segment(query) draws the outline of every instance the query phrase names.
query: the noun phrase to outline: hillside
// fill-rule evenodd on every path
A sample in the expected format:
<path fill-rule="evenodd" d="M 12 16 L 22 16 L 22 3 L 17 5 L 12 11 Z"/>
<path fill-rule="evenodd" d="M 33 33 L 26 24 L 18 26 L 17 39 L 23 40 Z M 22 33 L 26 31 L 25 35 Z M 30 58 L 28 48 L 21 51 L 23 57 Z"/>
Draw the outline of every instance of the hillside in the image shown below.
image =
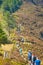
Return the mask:
<path fill-rule="evenodd" d="M 28 50 L 30 50 L 37 56 L 38 56 L 42 63 L 41 65 L 43 65 L 43 3 L 42 5 L 43 1 L 41 0 L 0 0 L 0 45 L 1 43 L 0 50 L 0 64 L 3 65 L 28 65 L 28 61 L 27 56 Z M 3 59 L 3 54 L 5 50 L 6 51 L 7 51 L 9 55 L 10 53 L 10 60 L 9 58 L 7 59 Z M 19 54 L 21 53 L 19 51 L 20 49 L 21 47 L 23 51 L 22 50 L 23 56 Z M 17 47 L 17 44 L 19 44 L 19 47 Z M 3 43 L 6 45 L 1 44 Z M 12 44 L 7 44 L 10 43 Z"/>
<path fill-rule="evenodd" d="M 36 6 L 36 5 L 34 5 L 33 3 L 30 2 L 27 3 L 27 2 L 24 2 L 24 3 L 21 7 L 17 12 L 13 13 L 13 15 L 16 21 L 18 26 L 20 25 L 20 34 L 17 33 L 17 34 L 19 37 L 23 37 L 25 39 L 33 43 L 33 44 L 35 44 L 33 48 L 33 45 L 29 47 L 31 50 L 37 50 L 34 52 L 37 53 L 38 56 L 40 56 L 42 58 L 43 56 L 42 52 L 43 52 L 42 48 L 43 49 L 43 14 L 42 13 L 43 13 L 43 8 L 41 8 L 40 6 Z M 38 47 L 40 49 L 40 53 L 38 49 Z M 39 55 L 42 54 L 41 56 Z M 39 53 L 38 53 L 39 52 Z"/>
<path fill-rule="evenodd" d="M 43 8 L 42 8 L 39 6 L 37 6 L 33 4 L 30 2 L 31 3 L 27 2 L 29 3 L 25 2 L 24 3 L 18 11 L 19 12 L 15 12 L 13 15 L 14 16 L 16 21 L 19 26 L 20 23 L 21 27 L 24 27 L 24 31 L 20 32 L 23 33 L 21 32 L 26 33 L 23 35 L 27 34 L 25 35 L 31 34 L 29 35 L 34 36 L 40 40 L 43 40 Z M 25 6 L 25 4 L 26 4 L 26 5 Z M 30 4 L 31 4 L 31 5 L 30 6 Z"/>
<path fill-rule="evenodd" d="M 29 28 L 31 31 L 28 32 L 29 34 L 33 35 L 38 38 L 40 39 L 43 40 L 43 31 L 42 31 L 43 30 L 43 22 L 42 22 L 43 21 L 43 14 L 42 14 L 43 13 L 43 8 L 41 6 L 38 6 L 38 7 L 36 5 L 35 6 L 33 2 L 35 2 L 36 0 L 25 0 L 26 2 L 30 2 L 31 6 L 28 5 L 27 3 L 26 3 L 27 5 L 26 5 L 27 8 L 26 8 L 27 10 L 26 11 L 27 12 L 26 14 L 26 17 L 24 17 L 25 11 L 23 12 L 23 16 L 21 17 L 22 18 L 22 17 L 27 18 L 26 20 L 24 19 L 24 21 L 27 21 L 25 24 L 23 21 L 22 24 L 24 24 L 25 25 L 26 24 L 26 27 Z M 11 1 L 8 1 L 6 0 L 5 2 L 4 0 L 0 1 L 0 8 L 1 10 L 0 10 L 0 23 L 2 28 L 5 33 L 9 36 L 10 34 L 11 29 L 13 29 L 16 26 L 16 21 L 12 15 L 12 13 L 16 11 L 16 7 L 18 9 L 20 8 L 21 11 L 20 12 L 22 11 L 21 8 L 23 9 L 23 7 L 25 8 L 25 5 L 22 7 L 20 8 L 20 6 L 22 3 L 21 1 L 16 1 L 16 0 L 13 0 L 13 1 L 11 0 Z M 28 7 L 29 6 L 30 9 L 30 12 L 28 12 L 29 9 L 27 9 Z M 32 7 L 33 9 L 31 10 Z M 19 12 L 17 14 L 19 14 Z M 39 29 L 41 30 L 39 31 Z M 20 16 L 21 16 L 21 13 Z M 31 20 L 31 23 L 30 23 Z M 42 0 L 41 1 L 42 2 Z M 39 3 L 41 3 L 39 2 Z M 9 4 L 9 3 L 11 3 Z M 14 3 L 16 3 L 14 4 Z M 13 8 L 13 7 L 15 7 Z M 28 16 L 30 16 L 28 17 Z M 30 20 L 29 19 L 30 18 Z M 33 18 L 31 19 L 31 18 Z M 37 21 L 39 21 L 37 22 Z M 29 24 L 27 25 L 27 24 Z M 25 10 L 25 9 L 24 9 Z M 29 15 L 28 14 L 29 14 Z M 33 15 L 34 14 L 34 15 Z M 9 19 L 9 20 L 8 20 Z M 28 21 L 29 21 L 29 22 Z M 42 22 L 42 23 L 41 23 Z M 29 26 L 28 26 L 29 25 Z M 36 32 L 37 31 L 37 32 Z M 7 32 L 7 33 L 6 33 Z M 35 32 L 35 33 L 34 33 Z"/>

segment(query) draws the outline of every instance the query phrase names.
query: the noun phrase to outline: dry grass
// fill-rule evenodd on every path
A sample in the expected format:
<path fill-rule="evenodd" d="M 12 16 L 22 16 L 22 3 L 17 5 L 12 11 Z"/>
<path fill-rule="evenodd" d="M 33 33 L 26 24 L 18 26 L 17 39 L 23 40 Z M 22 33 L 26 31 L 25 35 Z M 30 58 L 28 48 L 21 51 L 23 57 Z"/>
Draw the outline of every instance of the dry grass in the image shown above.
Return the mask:
<path fill-rule="evenodd" d="M 6 45 L 1 45 L 2 50 L 5 51 L 11 51 L 13 47 L 14 44 L 4 44 Z"/>
<path fill-rule="evenodd" d="M 36 44 L 35 45 L 31 45 L 31 46 L 27 48 L 30 49 L 33 51 L 35 51 L 36 55 L 39 55 L 37 56 L 41 58 L 39 59 L 43 59 L 43 41 L 40 39 L 38 38 L 42 38 L 40 36 L 40 32 L 41 30 L 42 32 L 43 28 L 42 24 L 43 26 L 43 16 L 41 17 L 42 16 L 37 16 L 43 13 L 43 8 L 42 8 L 39 6 L 35 6 L 35 5 L 31 3 L 27 3 L 25 1 L 21 7 L 17 12 L 13 13 L 13 15 L 17 23 L 17 24 L 21 24 L 24 28 L 23 32 L 22 30 L 21 32 L 19 36 L 19 37 L 22 36 L 26 39 L 30 41 L 31 42 L 35 42 Z M 42 26 L 41 28 L 40 26 L 41 26 Z M 16 17 L 15 18 L 15 16 L 16 16 Z M 18 34 L 17 33 L 17 35 L 18 35 Z"/>

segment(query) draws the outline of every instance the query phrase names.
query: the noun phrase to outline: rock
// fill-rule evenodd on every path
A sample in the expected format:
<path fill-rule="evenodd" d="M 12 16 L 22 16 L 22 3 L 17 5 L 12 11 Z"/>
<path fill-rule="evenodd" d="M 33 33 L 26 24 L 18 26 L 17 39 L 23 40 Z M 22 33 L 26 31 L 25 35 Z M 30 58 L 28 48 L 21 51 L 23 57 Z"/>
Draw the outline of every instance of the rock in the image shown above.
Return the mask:
<path fill-rule="evenodd" d="M 43 5 L 43 0 L 25 0 L 23 1 L 31 2 L 36 5 Z"/>
<path fill-rule="evenodd" d="M 38 5 L 43 5 L 43 0 L 33 0 L 34 3 Z"/>

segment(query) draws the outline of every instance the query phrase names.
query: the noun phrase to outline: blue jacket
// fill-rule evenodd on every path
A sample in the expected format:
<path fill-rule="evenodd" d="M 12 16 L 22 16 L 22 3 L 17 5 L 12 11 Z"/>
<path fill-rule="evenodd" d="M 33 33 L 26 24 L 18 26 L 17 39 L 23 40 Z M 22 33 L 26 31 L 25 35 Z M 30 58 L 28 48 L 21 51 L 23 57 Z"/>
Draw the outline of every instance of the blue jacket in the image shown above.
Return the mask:
<path fill-rule="evenodd" d="M 41 61 L 39 59 L 35 61 L 35 63 L 36 65 L 40 65 Z"/>
<path fill-rule="evenodd" d="M 32 53 L 30 52 L 28 52 L 28 60 L 31 60 L 32 56 Z"/>

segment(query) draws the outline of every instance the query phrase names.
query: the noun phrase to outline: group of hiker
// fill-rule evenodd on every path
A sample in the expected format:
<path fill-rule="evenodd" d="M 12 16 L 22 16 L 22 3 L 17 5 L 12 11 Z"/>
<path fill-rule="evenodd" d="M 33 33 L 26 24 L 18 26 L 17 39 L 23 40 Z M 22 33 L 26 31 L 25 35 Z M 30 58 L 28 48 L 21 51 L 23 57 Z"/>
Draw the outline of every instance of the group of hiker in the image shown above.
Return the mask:
<path fill-rule="evenodd" d="M 41 63 L 40 59 L 34 54 L 34 51 L 33 53 L 30 49 L 28 52 L 28 63 L 31 65 L 40 65 Z M 22 51 L 23 51 L 19 44 L 16 44 L 19 49 L 19 52 L 22 57 L 23 55 Z M 7 58 L 8 56 L 8 54 L 5 50 L 4 54 L 4 58 Z"/>
<path fill-rule="evenodd" d="M 33 53 L 30 49 L 28 52 L 28 60 L 30 65 L 40 65 L 41 63 L 40 59 L 34 54 L 34 51 Z M 24 54 L 22 52 L 22 48 L 19 48 L 20 55 Z M 17 44 L 17 47 L 19 47 L 19 44 Z"/>
<path fill-rule="evenodd" d="M 37 56 L 30 51 L 32 50 L 29 50 L 28 55 L 29 64 L 32 65 L 40 65 L 41 62 L 39 58 L 37 57 L 35 57 Z"/>

